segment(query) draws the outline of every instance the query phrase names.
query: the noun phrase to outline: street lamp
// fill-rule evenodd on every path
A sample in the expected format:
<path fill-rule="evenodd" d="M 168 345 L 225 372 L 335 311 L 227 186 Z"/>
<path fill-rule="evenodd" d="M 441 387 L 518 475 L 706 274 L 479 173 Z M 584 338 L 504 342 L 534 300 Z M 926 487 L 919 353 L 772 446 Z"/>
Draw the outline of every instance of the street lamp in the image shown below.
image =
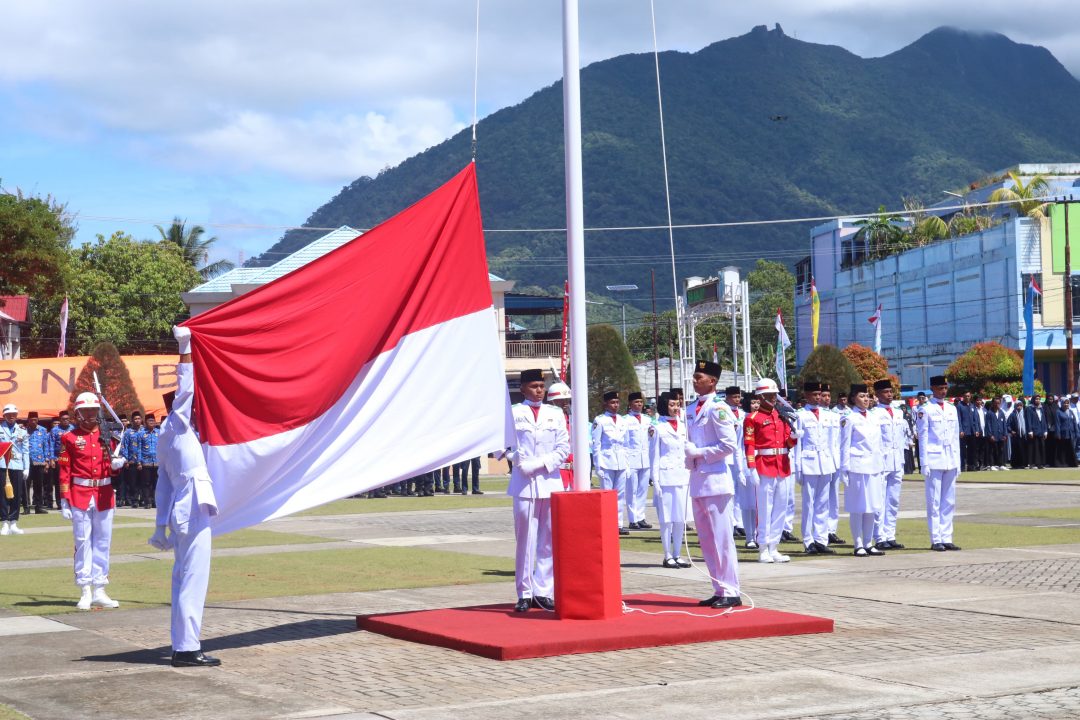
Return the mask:
<path fill-rule="evenodd" d="M 609 285 L 605 286 L 608 291 L 617 292 L 630 291 L 639 290 L 638 286 L 635 284 L 620 284 L 618 285 Z M 622 307 L 622 337 L 625 344 L 626 339 L 626 328 L 625 307 L 625 303 L 620 303 Z"/>

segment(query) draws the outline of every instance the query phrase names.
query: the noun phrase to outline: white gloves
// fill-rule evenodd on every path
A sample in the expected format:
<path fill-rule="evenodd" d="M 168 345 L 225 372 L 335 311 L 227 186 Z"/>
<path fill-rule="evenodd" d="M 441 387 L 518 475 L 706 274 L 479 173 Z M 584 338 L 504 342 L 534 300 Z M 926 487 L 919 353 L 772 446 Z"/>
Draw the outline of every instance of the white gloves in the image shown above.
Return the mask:
<path fill-rule="evenodd" d="M 504 452 L 503 457 L 506 460 L 511 463 L 518 463 L 518 454 L 516 450 L 508 450 Z"/>
<path fill-rule="evenodd" d="M 693 444 L 689 442 L 686 442 L 685 447 L 685 451 L 686 457 L 696 459 L 704 457 L 705 451 L 697 447 Z"/>
<path fill-rule="evenodd" d="M 72 521 L 72 514 L 68 500 L 62 498 L 61 503 L 61 515 L 65 520 Z"/>
<path fill-rule="evenodd" d="M 111 461 L 111 466 L 113 471 L 118 471 L 122 469 L 127 461 L 122 457 L 116 457 L 114 456 Z"/>
<path fill-rule="evenodd" d="M 173 542 L 172 538 L 166 535 L 166 526 L 159 525 L 152 536 L 148 540 L 148 544 L 162 551 L 167 550 L 173 547 Z"/>
<path fill-rule="evenodd" d="M 519 459 L 518 465 L 523 474 L 530 477 L 538 472 L 544 465 L 543 460 L 539 458 L 533 458 L 523 458 Z"/>
<path fill-rule="evenodd" d="M 190 354 L 191 342 L 191 333 L 189 328 L 178 326 L 173 326 L 173 334 L 179 345 L 179 355 Z"/>

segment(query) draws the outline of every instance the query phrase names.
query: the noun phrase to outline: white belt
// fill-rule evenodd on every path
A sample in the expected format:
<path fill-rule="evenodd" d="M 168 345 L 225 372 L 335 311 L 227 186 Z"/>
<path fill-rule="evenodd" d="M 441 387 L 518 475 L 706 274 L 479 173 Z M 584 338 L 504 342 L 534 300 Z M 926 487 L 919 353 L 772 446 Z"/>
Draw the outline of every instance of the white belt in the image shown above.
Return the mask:
<path fill-rule="evenodd" d="M 789 448 L 767 448 L 765 449 L 760 449 L 756 450 L 756 455 L 761 456 L 789 455 Z"/>
<path fill-rule="evenodd" d="M 93 479 L 73 477 L 71 482 L 75 485 L 86 487 L 97 487 L 111 485 L 111 478 Z"/>

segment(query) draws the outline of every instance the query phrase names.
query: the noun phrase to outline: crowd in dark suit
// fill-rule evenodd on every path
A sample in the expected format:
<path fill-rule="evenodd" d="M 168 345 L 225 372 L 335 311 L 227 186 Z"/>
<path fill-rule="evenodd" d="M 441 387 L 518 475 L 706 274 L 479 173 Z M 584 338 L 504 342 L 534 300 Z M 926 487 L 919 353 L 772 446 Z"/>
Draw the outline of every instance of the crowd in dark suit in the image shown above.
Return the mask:
<path fill-rule="evenodd" d="M 1045 401 L 1036 395 L 1028 402 L 1021 398 L 1012 403 L 1009 397 L 996 397 L 989 401 L 967 393 L 956 405 L 959 423 L 962 471 L 1001 470 L 1012 468 L 1077 467 L 1080 454 L 1080 411 L 1076 398 L 1048 396 Z"/>

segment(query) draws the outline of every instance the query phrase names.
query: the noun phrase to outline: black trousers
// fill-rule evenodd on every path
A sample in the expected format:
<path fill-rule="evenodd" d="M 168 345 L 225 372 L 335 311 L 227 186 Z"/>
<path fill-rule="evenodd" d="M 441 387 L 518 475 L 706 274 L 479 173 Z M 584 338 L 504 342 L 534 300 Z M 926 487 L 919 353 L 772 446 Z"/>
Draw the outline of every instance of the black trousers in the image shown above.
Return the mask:
<path fill-rule="evenodd" d="M 158 470 L 157 464 L 150 466 L 144 464 L 140 472 L 138 504 L 144 507 L 151 507 L 155 505 L 155 498 Z"/>
<path fill-rule="evenodd" d="M 1004 440 L 997 440 L 988 438 L 986 444 L 987 466 L 998 467 L 1005 465 L 1005 445 Z"/>
<path fill-rule="evenodd" d="M 969 456 L 971 441 L 971 435 L 966 435 L 960 438 L 960 452 L 961 472 L 965 472 L 970 469 L 968 460 Z"/>
<path fill-rule="evenodd" d="M 1027 447 L 1029 455 L 1028 460 L 1029 465 L 1035 467 L 1044 467 L 1046 464 L 1046 458 L 1045 451 L 1046 441 L 1045 437 L 1036 435 L 1028 439 L 1027 443 Z"/>
<path fill-rule="evenodd" d="M 469 476 L 470 468 L 472 471 L 472 490 L 475 492 L 479 491 L 479 474 L 481 463 L 480 458 L 476 457 L 469 460 L 463 461 L 454 465 L 454 488 L 455 492 L 467 492 L 469 488 Z"/>
<path fill-rule="evenodd" d="M 21 470 L 14 470 L 3 467 L 0 471 L 0 521 L 9 521 L 13 522 L 19 519 L 21 507 L 24 502 L 25 494 L 25 473 Z M 12 485 L 13 497 L 8 500 L 3 486 L 8 482 Z"/>
<path fill-rule="evenodd" d="M 36 464 L 32 463 L 29 474 L 28 482 L 31 495 L 31 503 L 34 509 L 37 510 L 50 507 L 52 503 L 52 488 L 47 475 L 47 469 L 44 464 Z"/>
<path fill-rule="evenodd" d="M 1026 467 L 1029 463 L 1029 443 L 1027 438 L 1017 434 L 1011 436 L 1011 466 L 1015 469 L 1020 469 Z"/>
<path fill-rule="evenodd" d="M 986 439 L 982 436 L 970 436 L 968 439 L 968 452 L 967 469 L 970 471 L 981 470 L 985 464 L 985 453 Z"/>

